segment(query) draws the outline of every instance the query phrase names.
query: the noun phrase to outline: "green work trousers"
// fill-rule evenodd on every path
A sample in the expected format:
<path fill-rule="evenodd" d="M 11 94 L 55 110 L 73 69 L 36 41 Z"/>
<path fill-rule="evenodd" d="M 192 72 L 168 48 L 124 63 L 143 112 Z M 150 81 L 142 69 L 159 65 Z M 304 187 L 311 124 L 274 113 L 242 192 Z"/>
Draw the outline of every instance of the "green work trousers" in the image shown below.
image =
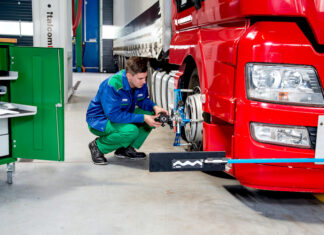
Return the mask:
<path fill-rule="evenodd" d="M 115 150 L 121 147 L 125 147 L 131 146 L 134 148 L 139 149 L 142 145 L 149 134 L 153 128 L 149 126 L 145 123 L 113 123 L 108 120 L 106 127 L 104 132 L 99 131 L 94 129 L 89 126 L 89 130 L 95 135 L 99 137 L 96 142 L 99 149 L 104 155 Z M 137 107 L 133 113 L 142 114 L 153 115 L 155 112 L 145 111 Z"/>

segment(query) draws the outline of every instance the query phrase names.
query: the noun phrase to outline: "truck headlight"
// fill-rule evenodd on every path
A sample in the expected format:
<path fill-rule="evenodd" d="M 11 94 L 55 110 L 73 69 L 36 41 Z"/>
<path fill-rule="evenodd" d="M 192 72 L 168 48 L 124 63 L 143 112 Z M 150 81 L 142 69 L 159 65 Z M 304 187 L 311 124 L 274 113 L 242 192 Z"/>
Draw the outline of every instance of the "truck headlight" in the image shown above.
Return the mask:
<path fill-rule="evenodd" d="M 254 139 L 259 142 L 289 146 L 293 147 L 306 148 L 311 148 L 311 144 L 309 135 L 308 131 L 306 127 L 294 126 L 287 126 L 275 125 L 259 123 L 251 123 L 251 134 Z"/>
<path fill-rule="evenodd" d="M 253 100 L 268 101 L 278 103 L 289 103 L 307 105 L 323 105 L 324 101 L 321 87 L 318 80 L 318 76 L 315 69 L 311 66 L 293 65 L 282 65 L 254 63 L 248 63 L 246 66 L 247 92 L 248 98 Z"/>

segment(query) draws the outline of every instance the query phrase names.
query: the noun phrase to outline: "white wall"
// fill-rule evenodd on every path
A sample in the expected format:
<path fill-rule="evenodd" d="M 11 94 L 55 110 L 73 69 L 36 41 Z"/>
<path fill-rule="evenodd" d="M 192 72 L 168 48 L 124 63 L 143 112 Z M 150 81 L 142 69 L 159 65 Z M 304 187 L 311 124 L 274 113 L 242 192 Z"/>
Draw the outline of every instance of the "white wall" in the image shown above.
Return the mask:
<path fill-rule="evenodd" d="M 115 26 L 124 26 L 154 4 L 155 3 L 159 1 L 157 0 L 114 0 L 113 2 L 114 14 L 113 18 L 114 16 L 113 22 Z"/>
<path fill-rule="evenodd" d="M 45 1 L 43 0 L 33 0 L 32 3 L 33 12 L 33 16 L 34 38 L 33 36 L 34 43 L 34 47 L 45 47 L 64 48 L 64 93 L 65 103 L 67 103 L 68 99 L 72 94 L 73 90 L 72 73 L 72 1 L 50 0 Z M 49 46 L 48 39 L 48 33 L 51 33 L 52 42 Z M 52 12 L 52 17 L 48 18 L 49 14 L 48 12 Z"/>

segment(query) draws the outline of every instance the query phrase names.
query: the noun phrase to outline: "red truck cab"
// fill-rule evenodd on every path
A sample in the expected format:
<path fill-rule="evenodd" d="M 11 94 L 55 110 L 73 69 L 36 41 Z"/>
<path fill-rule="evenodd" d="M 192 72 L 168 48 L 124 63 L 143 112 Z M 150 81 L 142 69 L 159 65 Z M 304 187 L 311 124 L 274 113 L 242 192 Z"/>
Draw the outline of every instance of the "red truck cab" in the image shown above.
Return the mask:
<path fill-rule="evenodd" d="M 203 132 L 203 151 L 226 151 L 226 157 L 235 159 L 262 158 L 314 158 L 316 145 L 322 144 L 317 137 L 318 117 L 324 114 L 323 86 L 324 82 L 324 2 L 320 0 L 206 0 L 172 0 L 172 28 L 173 34 L 169 52 L 169 63 L 179 65 L 184 75 L 192 73 L 196 69 L 198 73 L 204 113 Z M 234 176 L 244 185 L 255 188 L 270 190 L 317 192 L 324 192 L 324 166 L 314 163 L 286 163 L 282 164 L 233 164 L 227 169 L 228 173 Z"/>

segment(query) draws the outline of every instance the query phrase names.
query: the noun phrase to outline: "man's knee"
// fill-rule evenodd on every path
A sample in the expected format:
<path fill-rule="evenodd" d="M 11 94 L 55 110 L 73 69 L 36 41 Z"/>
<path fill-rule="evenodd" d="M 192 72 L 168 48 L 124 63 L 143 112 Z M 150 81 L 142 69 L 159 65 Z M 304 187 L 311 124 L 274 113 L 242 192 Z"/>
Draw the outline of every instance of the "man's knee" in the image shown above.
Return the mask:
<path fill-rule="evenodd" d="M 140 108 L 136 108 L 134 112 L 135 113 L 140 114 L 153 115 L 156 113 L 153 111 L 147 111 Z"/>
<path fill-rule="evenodd" d="M 120 132 L 121 136 L 122 135 L 126 138 L 130 138 L 134 139 L 138 136 L 139 132 L 139 130 L 137 126 L 133 124 L 126 124 L 122 129 Z"/>

